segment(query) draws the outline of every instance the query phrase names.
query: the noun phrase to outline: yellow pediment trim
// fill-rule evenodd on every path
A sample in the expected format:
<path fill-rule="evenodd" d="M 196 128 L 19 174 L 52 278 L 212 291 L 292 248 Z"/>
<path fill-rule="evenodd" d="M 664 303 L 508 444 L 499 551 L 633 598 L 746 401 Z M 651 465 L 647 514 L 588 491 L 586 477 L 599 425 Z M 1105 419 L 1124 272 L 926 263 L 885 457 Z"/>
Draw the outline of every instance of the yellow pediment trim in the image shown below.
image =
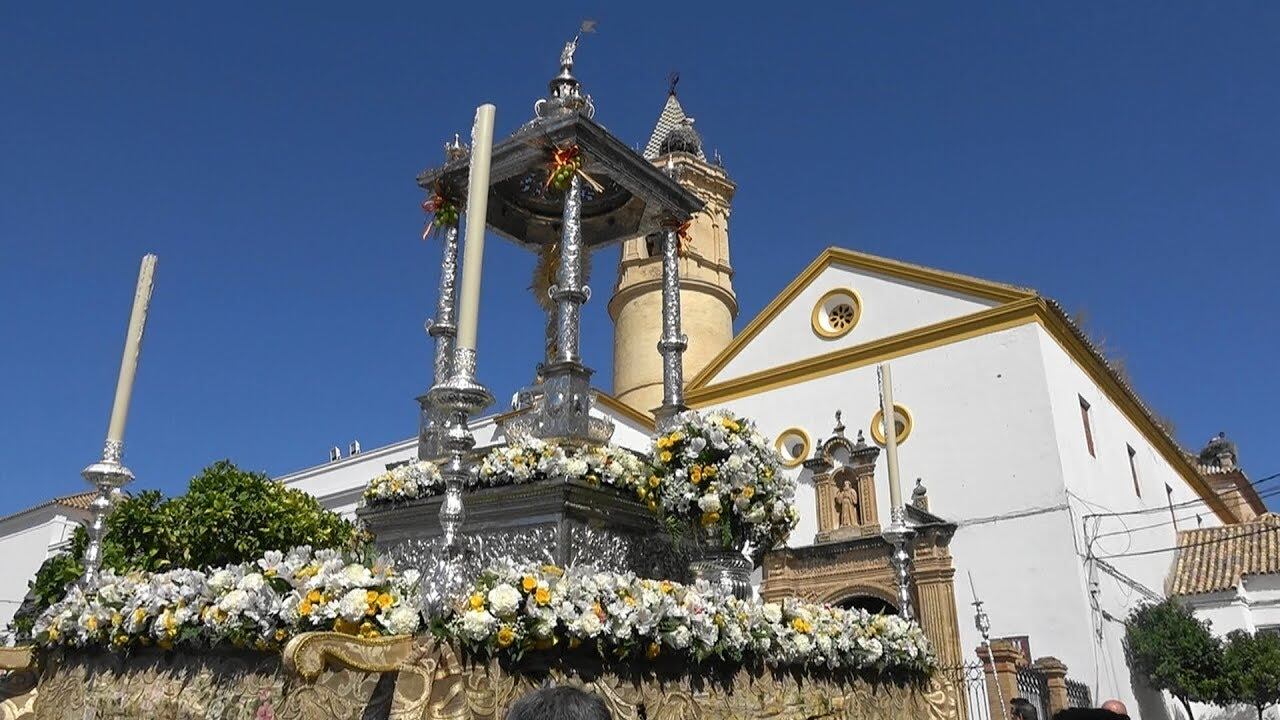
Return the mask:
<path fill-rule="evenodd" d="M 1207 483 L 1174 440 L 1161 428 L 1130 386 L 1120 379 L 1059 308 L 1043 298 L 1033 295 L 992 308 L 866 343 L 755 372 L 720 383 L 689 390 L 686 399 L 690 408 L 701 409 L 795 384 L 1035 322 L 1041 325 L 1209 506 L 1225 523 L 1238 521 L 1220 497 Z"/>
<path fill-rule="evenodd" d="M 1002 302 L 1010 302 L 1035 297 L 1035 292 L 1027 289 L 836 247 L 826 249 L 784 288 L 733 340 L 725 349 L 708 363 L 687 385 L 689 392 L 705 387 L 748 344 L 806 287 L 824 270 L 834 265 L 857 268 L 923 285 Z"/>
<path fill-rule="evenodd" d="M 635 422 L 645 429 L 652 431 L 655 427 L 655 419 L 653 415 L 638 409 L 604 392 L 599 392 L 596 397 L 597 402 L 603 407 L 608 409 L 619 415 Z"/>

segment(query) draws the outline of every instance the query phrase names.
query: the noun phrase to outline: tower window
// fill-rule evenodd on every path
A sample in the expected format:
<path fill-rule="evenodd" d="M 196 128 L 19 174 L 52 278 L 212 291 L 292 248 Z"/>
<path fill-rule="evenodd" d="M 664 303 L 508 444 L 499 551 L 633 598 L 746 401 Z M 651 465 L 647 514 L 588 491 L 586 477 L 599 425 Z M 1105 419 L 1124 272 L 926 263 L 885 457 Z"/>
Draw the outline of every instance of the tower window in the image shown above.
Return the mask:
<path fill-rule="evenodd" d="M 1082 396 L 1078 396 L 1080 407 L 1082 422 L 1087 448 L 1090 455 L 1096 458 L 1096 454 L 1095 447 L 1091 425 L 1090 412 L 1090 405 Z"/>
<path fill-rule="evenodd" d="M 1126 444 L 1130 470 L 1136 496 L 1141 497 L 1142 495 L 1136 465 L 1136 452 L 1132 446 Z"/>

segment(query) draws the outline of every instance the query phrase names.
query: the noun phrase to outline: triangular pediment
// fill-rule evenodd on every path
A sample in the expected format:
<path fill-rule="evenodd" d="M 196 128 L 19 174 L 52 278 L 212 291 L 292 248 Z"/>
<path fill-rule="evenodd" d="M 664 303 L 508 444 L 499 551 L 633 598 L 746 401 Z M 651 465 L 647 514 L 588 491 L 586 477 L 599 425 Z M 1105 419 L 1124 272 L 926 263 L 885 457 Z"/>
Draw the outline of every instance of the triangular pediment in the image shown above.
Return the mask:
<path fill-rule="evenodd" d="M 1035 291 L 838 248 L 828 248 L 801 273 L 688 384 L 692 390 L 789 363 L 853 347 L 986 310 L 1008 302 L 1034 297 Z"/>

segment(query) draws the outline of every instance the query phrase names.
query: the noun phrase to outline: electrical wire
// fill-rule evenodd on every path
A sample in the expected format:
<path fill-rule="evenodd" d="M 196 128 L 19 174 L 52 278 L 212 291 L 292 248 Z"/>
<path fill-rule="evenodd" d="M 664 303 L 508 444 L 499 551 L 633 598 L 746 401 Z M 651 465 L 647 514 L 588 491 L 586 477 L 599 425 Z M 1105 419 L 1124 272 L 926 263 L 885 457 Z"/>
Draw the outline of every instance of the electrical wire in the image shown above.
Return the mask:
<path fill-rule="evenodd" d="M 1101 517 L 1117 517 L 1147 514 L 1157 512 L 1165 512 L 1171 509 L 1184 509 L 1192 506 L 1206 504 L 1207 500 L 1203 498 L 1196 499 L 1175 503 L 1171 505 L 1157 506 L 1128 511 L 1100 513 L 1092 513 L 1081 516 L 1086 518 Z M 1280 473 L 1275 473 L 1262 478 L 1256 481 L 1252 481 L 1248 484 L 1255 488 L 1263 483 L 1280 478 Z M 1270 497 L 1280 492 L 1280 488 L 1266 490 L 1266 497 Z"/>
<path fill-rule="evenodd" d="M 1111 531 L 1094 536 L 1093 540 L 1134 532 L 1168 526 L 1174 524 L 1172 520 L 1166 520 L 1161 522 L 1148 525 L 1120 530 Z M 1259 494 L 1259 498 L 1264 500 L 1273 497 L 1280 496 L 1280 487 L 1263 493 Z M 1195 519 L 1199 513 L 1192 514 L 1178 518 L 1178 522 L 1188 522 Z M 1168 508 L 1161 508 L 1162 511 Z"/>
<path fill-rule="evenodd" d="M 1123 557 L 1134 557 L 1143 556 L 1212 545 L 1236 539 L 1255 536 L 1271 532 L 1280 532 L 1280 527 L 1263 527 L 1250 531 L 1188 544 L 1127 553 L 1121 553 L 1095 557 L 1102 560 Z"/>

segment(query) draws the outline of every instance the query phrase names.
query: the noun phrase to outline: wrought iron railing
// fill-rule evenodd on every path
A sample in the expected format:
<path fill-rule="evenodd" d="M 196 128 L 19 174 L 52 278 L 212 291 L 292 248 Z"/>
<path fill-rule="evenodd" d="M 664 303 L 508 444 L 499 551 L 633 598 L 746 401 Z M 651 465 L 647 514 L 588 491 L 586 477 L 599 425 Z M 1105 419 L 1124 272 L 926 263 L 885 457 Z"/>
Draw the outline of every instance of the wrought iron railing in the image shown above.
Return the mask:
<path fill-rule="evenodd" d="M 1031 702 L 1037 709 L 1041 718 L 1050 718 L 1048 699 L 1049 695 L 1046 675 L 1030 667 L 1025 667 L 1018 670 L 1016 674 L 1019 696 L 1024 698 Z"/>
<path fill-rule="evenodd" d="M 982 663 L 971 663 L 963 665 L 941 668 L 938 675 L 943 682 L 953 686 L 962 713 L 961 717 L 970 720 L 991 720 L 987 689 L 987 684 Z"/>
<path fill-rule="evenodd" d="M 1075 708 L 1088 708 L 1093 707 L 1091 692 L 1089 687 L 1083 683 L 1075 680 L 1068 679 L 1066 682 L 1067 697 L 1069 706 Z"/>

